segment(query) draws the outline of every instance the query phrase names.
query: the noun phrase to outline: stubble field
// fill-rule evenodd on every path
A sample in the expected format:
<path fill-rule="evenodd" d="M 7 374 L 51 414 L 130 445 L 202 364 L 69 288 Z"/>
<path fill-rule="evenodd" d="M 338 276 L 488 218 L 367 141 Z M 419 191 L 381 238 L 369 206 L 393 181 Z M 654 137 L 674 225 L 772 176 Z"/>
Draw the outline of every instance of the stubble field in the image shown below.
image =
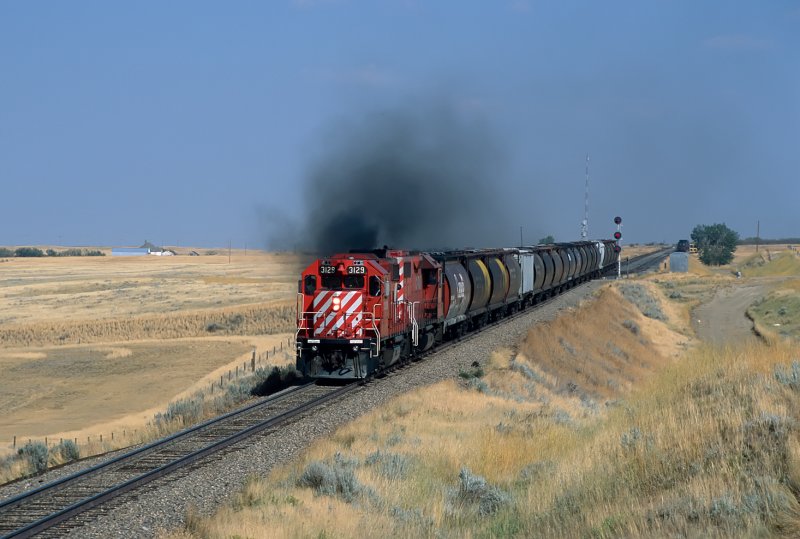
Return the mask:
<path fill-rule="evenodd" d="M 203 388 L 250 363 L 254 349 L 261 364 L 281 365 L 292 361 L 290 341 L 293 336 L 295 283 L 303 261 L 298 255 L 250 252 L 213 255 L 161 257 L 82 257 L 5 259 L 0 266 L 0 407 L 5 411 L 0 426 L 0 450 L 8 452 L 16 435 L 18 444 L 29 439 L 84 439 L 140 429 L 170 402 Z"/>

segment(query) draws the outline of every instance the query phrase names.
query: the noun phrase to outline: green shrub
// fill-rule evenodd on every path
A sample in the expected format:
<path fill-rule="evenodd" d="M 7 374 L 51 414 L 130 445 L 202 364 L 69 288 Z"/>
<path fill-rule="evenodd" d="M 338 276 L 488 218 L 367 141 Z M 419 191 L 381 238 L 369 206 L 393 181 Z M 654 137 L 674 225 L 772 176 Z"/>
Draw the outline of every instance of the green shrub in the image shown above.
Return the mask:
<path fill-rule="evenodd" d="M 402 479 L 406 477 L 411 466 L 411 459 L 407 456 L 401 454 L 382 452 L 379 450 L 366 457 L 365 464 L 369 466 L 374 466 L 380 474 L 390 479 L 395 480 Z"/>
<path fill-rule="evenodd" d="M 647 317 L 662 321 L 667 320 L 657 299 L 653 297 L 643 285 L 636 283 L 620 283 L 619 289 L 625 299 L 634 304 Z"/>
<path fill-rule="evenodd" d="M 15 252 L 13 250 L 6 248 L 0 248 L 0 257 L 13 257 L 15 256 Z"/>
<path fill-rule="evenodd" d="M 169 404 L 166 412 L 156 414 L 154 418 L 154 425 L 158 427 L 166 426 L 175 421 L 177 421 L 184 425 L 190 425 L 200 420 L 203 416 L 203 401 L 201 397 L 193 398 L 180 399 Z"/>
<path fill-rule="evenodd" d="M 69 461 L 78 460 L 80 457 L 80 451 L 77 445 L 73 440 L 63 440 L 53 450 L 58 451 L 61 457 L 65 461 Z"/>
<path fill-rule="evenodd" d="M 358 464 L 357 460 L 343 458 L 338 452 L 334 457 L 334 461 L 330 464 L 322 461 L 314 461 L 308 465 L 297 481 L 297 486 L 313 489 L 315 494 L 320 495 L 336 496 L 351 504 L 365 489 L 358 481 L 353 471 Z"/>
<path fill-rule="evenodd" d="M 775 379 L 780 383 L 787 386 L 793 390 L 800 391 L 800 361 L 794 360 L 792 362 L 791 369 L 787 369 L 782 365 L 775 366 L 774 375 Z"/>
<path fill-rule="evenodd" d="M 491 485 L 482 477 L 474 474 L 467 467 L 462 467 L 459 476 L 459 489 L 450 493 L 449 497 L 451 502 L 458 508 L 474 508 L 480 516 L 486 516 L 496 512 L 504 506 L 509 505 L 512 501 L 511 496 L 503 490 Z"/>
<path fill-rule="evenodd" d="M 36 441 L 34 442 L 28 442 L 18 450 L 18 454 L 27 461 L 31 469 L 36 473 L 40 473 L 46 470 L 48 461 L 49 452 L 47 446 L 42 442 Z"/>

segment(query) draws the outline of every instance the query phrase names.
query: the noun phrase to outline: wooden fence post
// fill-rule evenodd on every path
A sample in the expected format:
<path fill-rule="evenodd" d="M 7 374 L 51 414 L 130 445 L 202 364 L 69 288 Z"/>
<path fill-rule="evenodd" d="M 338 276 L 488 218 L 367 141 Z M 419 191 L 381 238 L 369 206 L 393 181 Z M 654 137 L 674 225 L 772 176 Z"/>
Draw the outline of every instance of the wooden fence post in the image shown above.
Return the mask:
<path fill-rule="evenodd" d="M 13 441 L 12 448 L 15 449 L 16 447 L 16 435 L 13 436 Z"/>

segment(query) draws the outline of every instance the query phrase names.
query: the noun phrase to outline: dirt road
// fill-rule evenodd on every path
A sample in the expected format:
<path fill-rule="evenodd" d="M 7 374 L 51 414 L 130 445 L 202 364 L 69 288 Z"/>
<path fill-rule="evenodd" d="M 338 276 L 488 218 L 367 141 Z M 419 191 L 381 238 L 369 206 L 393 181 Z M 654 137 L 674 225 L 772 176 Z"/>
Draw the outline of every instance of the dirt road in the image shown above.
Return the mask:
<path fill-rule="evenodd" d="M 710 301 L 694 309 L 692 317 L 692 324 L 699 338 L 707 342 L 720 345 L 735 344 L 748 339 L 755 338 L 752 322 L 745 315 L 746 309 L 753 303 L 765 295 L 767 287 L 761 284 L 736 285 L 736 286 L 720 289 Z"/>

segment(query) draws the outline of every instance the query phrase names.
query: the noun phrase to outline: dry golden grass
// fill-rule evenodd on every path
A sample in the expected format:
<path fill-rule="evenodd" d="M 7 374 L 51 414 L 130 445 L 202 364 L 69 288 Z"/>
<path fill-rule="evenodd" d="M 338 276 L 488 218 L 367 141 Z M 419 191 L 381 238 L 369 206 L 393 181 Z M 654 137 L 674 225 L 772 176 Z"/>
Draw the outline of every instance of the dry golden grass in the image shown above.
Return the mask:
<path fill-rule="evenodd" d="M 279 365 L 293 361 L 287 341 L 292 334 L 282 334 L 266 338 L 215 337 L 198 340 L 190 339 L 143 341 L 114 346 L 96 346 L 88 345 L 49 347 L 38 349 L 25 358 L 17 352 L 0 350 L 0 367 L 5 382 L 0 386 L 0 406 L 4 411 L 4 420 L 0 425 L 0 445 L 7 446 L 15 434 L 20 439 L 49 437 L 53 439 L 91 436 L 140 427 L 172 400 L 183 397 L 209 385 L 223 376 L 227 379 L 227 372 L 249 361 L 254 347 L 262 352 L 283 345 L 284 352 L 270 357 L 270 364 Z"/>
<path fill-rule="evenodd" d="M 660 322 L 643 319 L 634 307 L 624 304 L 615 291 L 605 289 L 594 302 L 543 327 L 534 327 L 517 355 L 503 349 L 492 354 L 484 379 L 473 382 L 446 381 L 402 396 L 339 430 L 332 438 L 318 442 L 296 463 L 249 483 L 232 504 L 208 519 L 192 514 L 188 527 L 169 537 L 412 537 L 476 537 L 497 536 L 546 537 L 712 536 L 721 537 L 756 536 L 799 530 L 800 512 L 792 490 L 800 477 L 797 467 L 800 450 L 793 424 L 800 402 L 800 390 L 772 375 L 791 364 L 792 352 L 786 348 L 756 344 L 743 351 L 699 348 L 678 361 L 664 358 L 676 350 L 664 337 L 672 332 Z M 322 464 L 342 479 L 343 490 L 320 495 L 297 484 L 313 467 Z M 489 486 L 473 502 L 459 494 L 459 471 L 465 467 L 486 480 Z M 477 508 L 484 496 L 491 499 L 491 485 L 501 490 L 499 505 L 482 516 Z M 608 353 L 608 335 L 620 335 L 616 345 L 628 358 Z M 638 335 L 620 325 L 624 318 L 641 325 Z"/>
<path fill-rule="evenodd" d="M 0 387 L 0 406 L 8 410 L 7 421 L 0 425 L 0 483 L 32 473 L 33 469 L 23 461 L 10 459 L 13 435 L 19 448 L 32 439 L 35 443 L 46 443 L 51 449 L 49 463 L 54 466 L 62 462 L 56 447 L 62 440 L 74 440 L 83 457 L 151 441 L 186 427 L 196 422 L 225 412 L 250 398 L 250 390 L 258 383 L 251 370 L 251 356 L 254 349 L 262 351 L 256 362 L 258 376 L 260 368 L 294 364 L 294 350 L 287 344 L 292 335 L 283 334 L 264 337 L 185 339 L 165 343 L 161 341 L 128 343 L 124 346 L 80 346 L 48 347 L 35 359 L 20 359 L 17 354 L 0 350 L 0 365 L 9 383 Z M 188 410 L 189 415 L 175 414 L 170 411 Z"/>
<path fill-rule="evenodd" d="M 114 257 L 30 258 L 12 259 L 0 266 L 0 323 L 19 325 L 46 321 L 120 319 L 166 313 L 181 313 L 246 305 L 284 303 L 293 299 L 298 275 L 306 259 L 292 255 L 252 253 L 247 256 L 233 256 L 229 265 L 226 256 L 170 257 Z"/>
<path fill-rule="evenodd" d="M 0 426 L 0 453 L 10 451 L 13 435 L 21 443 L 31 438 L 52 443 L 62 439 L 77 439 L 83 455 L 150 439 L 163 433 L 164 425 L 152 429 L 147 423 L 170 402 L 195 394 L 249 359 L 255 346 L 260 354 L 286 342 L 294 328 L 296 279 L 305 258 L 289 254 L 269 254 L 250 251 L 225 255 L 123 258 L 108 257 L 36 258 L 12 259 L 0 265 L 0 367 L 5 382 L 0 386 L 0 404 L 5 420 Z M 287 351 L 269 358 L 271 365 L 294 361 Z M 12 478 L 15 470 L 0 470 L 0 480 Z"/>
<path fill-rule="evenodd" d="M 800 531 L 800 433 L 796 424 L 800 405 L 800 364 L 794 348 L 755 342 L 740 350 L 694 347 L 674 359 L 686 338 L 675 334 L 665 323 L 645 318 L 612 289 L 603 289 L 595 301 L 544 326 L 533 328 L 517 353 L 502 349 L 492 354 L 482 379 L 442 382 L 399 397 L 318 442 L 295 463 L 249 482 L 236 500 L 209 519 L 192 513 L 187 527 L 167 537 L 500 537 L 733 537 L 796 536 Z M 336 488 L 328 493 L 301 486 L 313 469 L 330 471 Z M 465 468 L 486 480 L 484 487 L 469 491 L 458 478 Z M 663 312 L 671 312 L 662 299 Z"/>
<path fill-rule="evenodd" d="M 51 345 L 98 343 L 155 339 L 170 339 L 219 335 L 253 335 L 290 332 L 296 327 L 296 310 L 293 302 L 274 305 L 249 305 L 211 310 L 158 315 L 146 315 L 133 318 L 121 318 L 86 320 L 55 320 L 18 325 L 14 324 L 0 328 L 0 341 L 3 347 L 31 347 Z"/>

